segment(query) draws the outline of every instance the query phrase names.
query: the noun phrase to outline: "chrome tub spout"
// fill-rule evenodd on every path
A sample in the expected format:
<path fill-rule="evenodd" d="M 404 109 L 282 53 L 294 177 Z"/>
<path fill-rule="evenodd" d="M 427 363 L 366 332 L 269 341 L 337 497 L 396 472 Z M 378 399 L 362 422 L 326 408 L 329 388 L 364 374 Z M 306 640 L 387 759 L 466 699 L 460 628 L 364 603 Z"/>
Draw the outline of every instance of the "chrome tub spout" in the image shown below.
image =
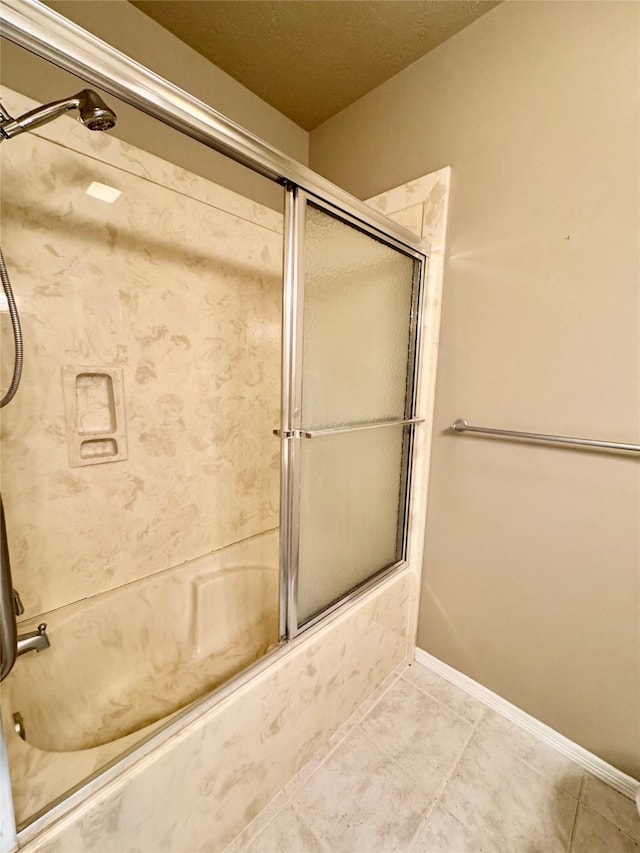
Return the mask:
<path fill-rule="evenodd" d="M 50 647 L 50 642 L 46 633 L 46 623 L 41 623 L 35 631 L 17 636 L 17 657 L 30 651 L 34 651 L 39 652 Z"/>

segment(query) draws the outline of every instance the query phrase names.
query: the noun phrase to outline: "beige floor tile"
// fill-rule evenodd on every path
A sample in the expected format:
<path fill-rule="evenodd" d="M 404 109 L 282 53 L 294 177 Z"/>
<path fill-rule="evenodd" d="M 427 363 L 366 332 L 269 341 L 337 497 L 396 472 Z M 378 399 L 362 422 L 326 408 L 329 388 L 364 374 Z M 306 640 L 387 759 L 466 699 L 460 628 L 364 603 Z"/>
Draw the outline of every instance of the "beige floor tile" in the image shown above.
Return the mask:
<path fill-rule="evenodd" d="M 403 674 L 404 678 L 448 707 L 457 714 L 472 723 L 477 723 L 487 706 L 421 664 L 414 662 Z"/>
<path fill-rule="evenodd" d="M 640 843 L 640 816 L 634 802 L 621 794 L 603 782 L 590 775 L 586 775 L 582 796 L 582 800 L 591 810 L 596 812 L 608 820 L 636 841 Z"/>
<path fill-rule="evenodd" d="M 392 672 L 376 689 L 373 693 L 332 736 L 329 740 L 316 754 L 311 760 L 307 762 L 285 787 L 285 791 L 292 799 L 306 782 L 326 760 L 331 753 L 340 745 L 389 689 L 401 676 L 407 665 L 403 663 Z"/>
<path fill-rule="evenodd" d="M 317 838 L 293 806 L 289 805 L 276 816 L 260 835 L 245 849 L 244 853 L 327 853 L 327 849 Z"/>
<path fill-rule="evenodd" d="M 361 728 L 383 749 L 393 756 L 404 770 L 413 776 L 421 790 L 430 798 L 435 798 L 458 760 L 473 731 L 472 724 L 462 719 L 431 697 L 401 678 L 373 709 L 361 724 Z"/>
<path fill-rule="evenodd" d="M 486 751 L 476 737 L 480 734 L 477 730 L 440 797 L 440 804 L 470 830 L 473 835 L 489 841 L 507 853 L 566 853 L 577 807 L 577 799 L 541 776 L 506 748 Z"/>
<path fill-rule="evenodd" d="M 500 853 L 499 849 L 493 843 L 490 839 L 483 838 L 469 830 L 441 806 L 437 804 L 432 814 L 411 848 L 411 853 Z"/>
<path fill-rule="evenodd" d="M 305 821 L 332 852 L 363 853 L 403 851 L 407 849 L 427 812 L 430 799 L 416 788 L 415 782 L 403 772 L 393 760 L 357 729 L 311 778 L 295 798 L 294 804 Z"/>
<path fill-rule="evenodd" d="M 631 838 L 623 833 L 610 822 L 581 804 L 578 815 L 571 853 L 638 853 L 639 845 Z"/>
<path fill-rule="evenodd" d="M 583 770 L 555 749 L 501 715 L 488 708 L 478 727 L 475 739 L 489 752 L 507 750 L 538 772 L 551 784 L 561 788 L 578 797 Z"/>

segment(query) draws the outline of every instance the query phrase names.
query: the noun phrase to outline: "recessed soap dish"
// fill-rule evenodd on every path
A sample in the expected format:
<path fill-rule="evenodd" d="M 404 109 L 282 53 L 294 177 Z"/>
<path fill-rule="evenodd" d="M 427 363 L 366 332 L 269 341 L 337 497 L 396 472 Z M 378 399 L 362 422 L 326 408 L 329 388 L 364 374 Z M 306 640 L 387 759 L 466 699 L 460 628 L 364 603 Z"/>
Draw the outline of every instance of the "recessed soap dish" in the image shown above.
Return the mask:
<path fill-rule="evenodd" d="M 107 457 L 113 457 L 118 455 L 118 444 L 114 439 L 108 438 L 95 438 L 81 441 L 80 448 L 80 455 L 82 459 L 94 459 L 99 458 L 107 460 Z"/>
<path fill-rule="evenodd" d="M 70 467 L 76 467 L 123 460 L 127 458 L 127 449 L 122 368 L 112 367 L 63 366 L 62 371 Z"/>

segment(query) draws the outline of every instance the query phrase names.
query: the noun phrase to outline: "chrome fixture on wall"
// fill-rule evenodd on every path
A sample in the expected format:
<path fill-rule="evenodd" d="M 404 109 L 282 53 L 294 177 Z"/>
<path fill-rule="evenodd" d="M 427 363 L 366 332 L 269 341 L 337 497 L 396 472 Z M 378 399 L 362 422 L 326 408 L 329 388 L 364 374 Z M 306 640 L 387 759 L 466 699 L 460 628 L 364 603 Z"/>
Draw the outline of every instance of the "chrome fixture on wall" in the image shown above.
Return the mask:
<path fill-rule="evenodd" d="M 632 452 L 640 452 L 640 444 L 635 444 L 555 435 L 472 426 L 465 419 L 458 419 L 451 424 L 449 429 L 453 432 L 458 433 L 469 432 L 501 437 L 520 439 L 526 441 L 563 444 L 596 449 Z"/>
<path fill-rule="evenodd" d="M 14 339 L 14 365 L 12 377 L 9 387 L 0 400 L 0 408 L 4 407 L 12 400 L 16 393 L 20 383 L 23 365 L 23 341 L 19 315 L 12 288 L 1 247 L 0 250 L 0 276 L 7 303 Z"/>
<path fill-rule="evenodd" d="M 50 642 L 46 633 L 46 623 L 40 623 L 35 631 L 29 632 L 23 635 L 18 636 L 17 641 L 16 656 L 20 656 L 30 651 L 42 651 L 50 647 Z"/>
<path fill-rule="evenodd" d="M 95 91 L 88 89 L 84 89 L 72 97 L 52 102 L 36 108 L 17 118 L 13 118 L 0 103 L 0 142 L 43 125 L 72 110 L 78 110 L 78 120 L 88 129 L 94 131 L 106 131 L 112 129 L 116 123 L 116 114 L 109 108 Z"/>
<path fill-rule="evenodd" d="M 13 589 L 9 556 L 3 504 L 0 496 L 0 682 L 11 672 L 16 659 L 17 645 L 17 631 L 16 614 L 19 598 Z"/>
<path fill-rule="evenodd" d="M 0 654 L 0 683 L 8 676 L 14 665 L 17 657 L 30 651 L 40 652 L 50 647 L 50 642 L 46 633 L 46 624 L 41 622 L 36 631 L 18 635 L 16 617 L 24 612 L 20 596 L 13 587 L 3 504 L 0 495 Z"/>

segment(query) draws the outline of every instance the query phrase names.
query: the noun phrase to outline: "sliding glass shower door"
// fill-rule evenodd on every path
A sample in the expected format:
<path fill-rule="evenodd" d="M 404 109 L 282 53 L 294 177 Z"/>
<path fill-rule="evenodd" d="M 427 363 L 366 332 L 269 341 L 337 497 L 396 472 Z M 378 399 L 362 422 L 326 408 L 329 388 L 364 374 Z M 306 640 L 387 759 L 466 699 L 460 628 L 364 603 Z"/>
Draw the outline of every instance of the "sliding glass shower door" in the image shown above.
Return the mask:
<path fill-rule="evenodd" d="M 381 573 L 404 560 L 411 446 L 415 417 L 414 385 L 420 288 L 424 258 L 298 190 L 290 190 L 288 211 L 287 294 L 285 309 L 289 324 L 289 345 L 285 349 L 286 388 L 282 434 L 284 479 L 282 564 L 288 584 L 288 635 L 293 636 Z"/>

